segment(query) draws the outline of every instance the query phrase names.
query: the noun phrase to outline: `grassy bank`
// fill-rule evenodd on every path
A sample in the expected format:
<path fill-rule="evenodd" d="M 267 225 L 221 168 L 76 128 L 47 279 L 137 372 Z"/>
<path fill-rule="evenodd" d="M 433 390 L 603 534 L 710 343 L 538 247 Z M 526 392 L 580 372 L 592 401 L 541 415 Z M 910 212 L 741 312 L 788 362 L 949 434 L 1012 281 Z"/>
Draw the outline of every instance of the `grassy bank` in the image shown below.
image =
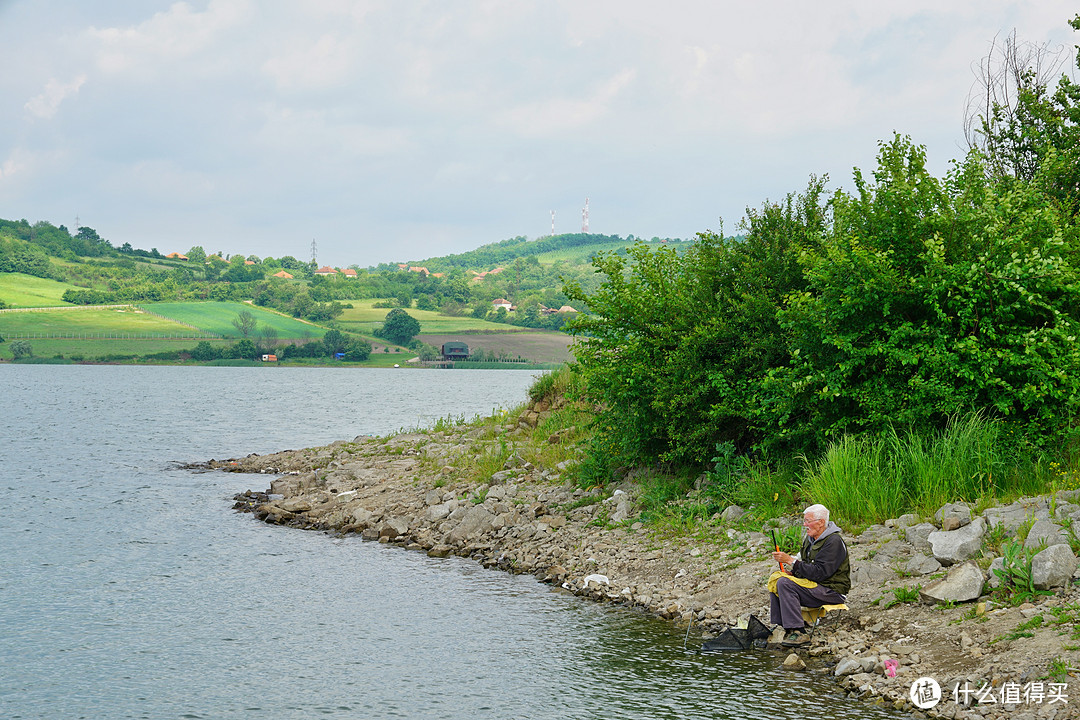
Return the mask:
<path fill-rule="evenodd" d="M 943 432 L 929 434 L 905 433 L 895 428 L 880 436 L 843 437 L 833 441 L 819 457 L 752 457 L 736 454 L 731 447 L 719 446 L 709 468 L 672 467 L 620 468 L 601 484 L 630 486 L 642 510 L 641 520 L 663 533 L 706 536 L 720 523 L 716 515 L 734 503 L 749 511 L 748 521 L 762 522 L 783 515 L 798 515 L 808 504 L 821 503 L 830 508 L 836 521 L 852 530 L 910 513 L 929 519 L 945 503 L 963 501 L 979 507 L 1007 503 L 1022 497 L 1080 488 L 1080 464 L 1068 448 L 1040 449 L 1030 444 L 1007 423 L 975 412 L 956 416 Z M 595 415 L 584 405 L 571 400 L 582 395 L 581 382 L 568 367 L 541 377 L 531 393 L 562 408 L 548 419 L 539 436 L 545 438 L 565 427 L 574 426 L 572 441 L 585 447 L 581 463 L 573 472 L 581 485 L 598 484 L 596 449 L 590 446 Z"/>

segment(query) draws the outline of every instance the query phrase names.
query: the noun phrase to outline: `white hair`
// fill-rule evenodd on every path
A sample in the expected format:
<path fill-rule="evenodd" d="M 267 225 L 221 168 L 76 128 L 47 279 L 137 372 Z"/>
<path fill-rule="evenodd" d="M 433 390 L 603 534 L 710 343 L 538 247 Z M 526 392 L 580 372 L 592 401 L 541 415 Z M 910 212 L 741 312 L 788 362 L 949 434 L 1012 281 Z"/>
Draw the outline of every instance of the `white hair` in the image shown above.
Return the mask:
<path fill-rule="evenodd" d="M 814 504 L 805 509 L 803 514 L 810 517 L 815 520 L 819 520 L 824 519 L 827 523 L 829 520 L 829 510 L 824 506 L 820 504 Z"/>

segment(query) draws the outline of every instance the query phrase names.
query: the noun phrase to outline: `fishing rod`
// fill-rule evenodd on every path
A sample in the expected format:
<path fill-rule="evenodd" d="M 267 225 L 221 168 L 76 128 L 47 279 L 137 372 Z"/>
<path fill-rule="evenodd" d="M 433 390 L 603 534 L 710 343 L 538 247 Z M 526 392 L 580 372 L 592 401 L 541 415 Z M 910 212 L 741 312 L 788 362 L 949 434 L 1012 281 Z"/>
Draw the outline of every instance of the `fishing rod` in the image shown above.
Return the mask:
<path fill-rule="evenodd" d="M 778 553 L 780 550 L 779 544 L 775 528 L 770 528 L 774 544 L 775 549 Z M 778 564 L 780 568 L 781 572 L 785 572 L 783 565 L 783 563 L 778 560 Z"/>

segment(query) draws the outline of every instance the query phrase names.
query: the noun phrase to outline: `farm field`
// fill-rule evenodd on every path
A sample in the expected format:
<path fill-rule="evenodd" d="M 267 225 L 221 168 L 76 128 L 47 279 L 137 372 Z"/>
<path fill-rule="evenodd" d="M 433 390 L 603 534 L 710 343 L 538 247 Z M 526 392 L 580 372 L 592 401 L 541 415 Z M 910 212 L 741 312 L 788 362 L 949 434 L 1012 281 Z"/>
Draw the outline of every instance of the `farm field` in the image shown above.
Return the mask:
<path fill-rule="evenodd" d="M 0 273 L 0 299 L 7 303 L 10 308 L 64 306 L 71 306 L 60 299 L 67 289 L 79 289 L 72 285 L 20 273 Z"/>
<path fill-rule="evenodd" d="M 18 312 L 0 311 L 0 336 L 10 339 L 27 335 L 65 334 L 74 336 L 105 335 L 145 335 L 149 334 L 191 337 L 205 334 L 173 321 L 154 316 L 128 306 L 113 308 L 87 308 L 76 306 Z"/>
<path fill-rule="evenodd" d="M 517 328 L 503 324 L 491 322 L 470 317 L 454 317 L 443 315 L 436 311 L 427 311 L 410 308 L 406 311 L 421 324 L 421 333 L 444 334 L 471 331 L 484 331 L 496 333 L 514 332 Z M 370 336 L 382 323 L 390 309 L 372 307 L 377 300 L 353 300 L 353 308 L 345 310 L 335 322 L 345 330 Z"/>
<path fill-rule="evenodd" d="M 421 334 L 416 338 L 437 348 L 447 341 L 460 341 L 468 344 L 471 352 L 481 348 L 488 352 L 503 353 L 510 358 L 521 357 L 535 362 L 546 363 L 563 363 L 572 360 L 572 355 L 569 348 L 573 340 L 572 336 L 557 332 L 515 329 L 518 332 L 439 334 Z"/>
<path fill-rule="evenodd" d="M 165 352 L 189 350 L 200 341 L 193 339 L 161 338 L 54 338 L 50 339 L 28 339 L 35 357 L 48 358 L 59 356 L 69 359 L 94 360 L 111 356 L 145 356 Z M 0 343 L 0 359 L 11 360 L 10 342 Z M 207 340 L 214 347 L 223 347 L 233 344 L 230 340 Z"/>
<path fill-rule="evenodd" d="M 214 333 L 227 337 L 236 338 L 240 335 L 231 322 L 243 311 L 249 311 L 258 321 L 258 329 L 266 326 L 277 329 L 279 339 L 313 339 L 322 337 L 326 329 L 321 327 L 249 304 L 234 302 L 188 302 L 184 303 L 146 303 L 139 306 L 150 312 L 154 312 L 178 322 L 196 327 L 206 332 Z"/>

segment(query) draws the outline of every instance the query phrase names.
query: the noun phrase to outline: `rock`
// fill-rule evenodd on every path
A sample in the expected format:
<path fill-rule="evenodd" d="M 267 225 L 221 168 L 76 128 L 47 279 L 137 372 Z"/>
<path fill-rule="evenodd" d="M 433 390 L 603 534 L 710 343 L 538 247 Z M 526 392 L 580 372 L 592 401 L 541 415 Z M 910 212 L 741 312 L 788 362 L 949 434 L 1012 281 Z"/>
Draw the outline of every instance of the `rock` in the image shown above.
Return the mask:
<path fill-rule="evenodd" d="M 1031 517 L 1034 516 L 1038 519 L 1050 519 L 1047 509 L 1018 502 L 1004 507 L 989 508 L 983 514 L 987 521 L 990 528 L 1001 526 L 1010 534 L 1014 534 L 1019 527 Z"/>
<path fill-rule="evenodd" d="M 893 573 L 886 567 L 879 563 L 875 563 L 871 561 L 859 563 L 853 567 L 851 578 L 853 584 L 859 584 L 880 585 L 893 577 Z"/>
<path fill-rule="evenodd" d="M 1034 549 L 1043 546 L 1047 547 L 1055 545 L 1067 543 L 1067 537 L 1061 526 L 1049 520 L 1039 519 L 1033 524 L 1028 534 L 1024 544 L 1025 549 Z"/>
<path fill-rule="evenodd" d="M 438 489 L 431 489 L 425 495 L 425 504 L 429 506 L 439 505 L 442 501 L 442 491 Z"/>
<path fill-rule="evenodd" d="M 834 675 L 838 677 L 856 674 L 862 672 L 863 664 L 858 658 L 848 657 L 839 661 L 834 671 Z"/>
<path fill-rule="evenodd" d="M 361 529 L 368 527 L 374 520 L 375 514 L 363 507 L 355 507 L 351 514 L 352 522 L 361 527 Z"/>
<path fill-rule="evenodd" d="M 400 536 L 407 535 L 409 530 L 408 519 L 400 517 L 391 517 L 385 519 L 378 530 L 379 537 L 392 540 Z"/>
<path fill-rule="evenodd" d="M 1053 545 L 1038 553 L 1032 559 L 1032 581 L 1035 588 L 1039 590 L 1047 590 L 1053 587 L 1065 585 L 1077 569 L 1078 562 L 1068 545 L 1062 543 Z"/>
<path fill-rule="evenodd" d="M 931 532 L 927 537 L 934 557 L 943 565 L 951 565 L 963 562 L 975 556 L 981 551 L 982 537 L 986 528 L 986 521 L 982 518 L 978 518 L 969 524 L 956 530 Z"/>
<path fill-rule="evenodd" d="M 772 632 L 766 643 L 772 645 L 780 645 L 786 636 L 786 630 L 781 626 L 777 626 Z"/>
<path fill-rule="evenodd" d="M 491 529 L 495 515 L 481 505 L 477 505 L 467 509 L 459 524 L 449 533 L 447 538 L 449 542 L 457 544 L 483 533 Z M 451 515 L 452 520 L 453 515 L 466 508 L 460 508 Z"/>
<path fill-rule="evenodd" d="M 940 562 L 935 558 L 926 556 L 920 553 L 914 556 L 905 566 L 905 571 L 911 575 L 926 575 L 936 572 L 942 567 Z"/>
<path fill-rule="evenodd" d="M 904 528 L 918 524 L 918 517 L 913 514 L 905 514 L 896 519 L 896 525 L 899 527 Z"/>
<path fill-rule="evenodd" d="M 950 503 L 945 505 L 936 512 L 934 517 L 936 525 L 944 531 L 949 531 L 958 529 L 963 526 L 968 525 L 972 521 L 971 514 L 971 506 L 965 503 Z"/>
<path fill-rule="evenodd" d="M 721 514 L 720 519 L 724 522 L 730 523 L 735 522 L 743 517 L 747 513 L 744 509 L 737 505 L 729 505 Z"/>
<path fill-rule="evenodd" d="M 988 572 L 988 583 L 991 588 L 998 588 L 1004 583 L 996 571 L 1000 571 L 1004 572 L 1004 557 L 997 557 L 990 564 Z"/>
<path fill-rule="evenodd" d="M 452 513 L 448 503 L 442 503 L 428 507 L 424 515 L 425 519 L 430 522 L 437 522 L 448 517 Z"/>
<path fill-rule="evenodd" d="M 914 546 L 917 551 L 924 552 L 931 552 L 931 547 L 927 539 L 930 533 L 936 531 L 937 528 L 931 523 L 921 523 L 905 527 L 905 539 Z"/>
<path fill-rule="evenodd" d="M 783 663 L 783 667 L 790 670 L 804 670 L 806 666 L 805 662 L 796 653 L 792 652 L 785 659 Z"/>
<path fill-rule="evenodd" d="M 278 503 L 279 507 L 283 510 L 290 513 L 300 513 L 312 510 L 312 505 L 307 499 L 295 497 L 284 499 Z"/>
<path fill-rule="evenodd" d="M 427 553 L 428 556 L 438 558 L 443 558 L 448 557 L 452 552 L 452 548 L 448 545 L 440 544 L 432 547 Z"/>
<path fill-rule="evenodd" d="M 981 595 L 985 582 L 982 572 L 974 562 L 966 562 L 953 567 L 945 578 L 931 584 L 920 590 L 920 595 L 925 602 L 964 602 L 976 599 Z"/>

